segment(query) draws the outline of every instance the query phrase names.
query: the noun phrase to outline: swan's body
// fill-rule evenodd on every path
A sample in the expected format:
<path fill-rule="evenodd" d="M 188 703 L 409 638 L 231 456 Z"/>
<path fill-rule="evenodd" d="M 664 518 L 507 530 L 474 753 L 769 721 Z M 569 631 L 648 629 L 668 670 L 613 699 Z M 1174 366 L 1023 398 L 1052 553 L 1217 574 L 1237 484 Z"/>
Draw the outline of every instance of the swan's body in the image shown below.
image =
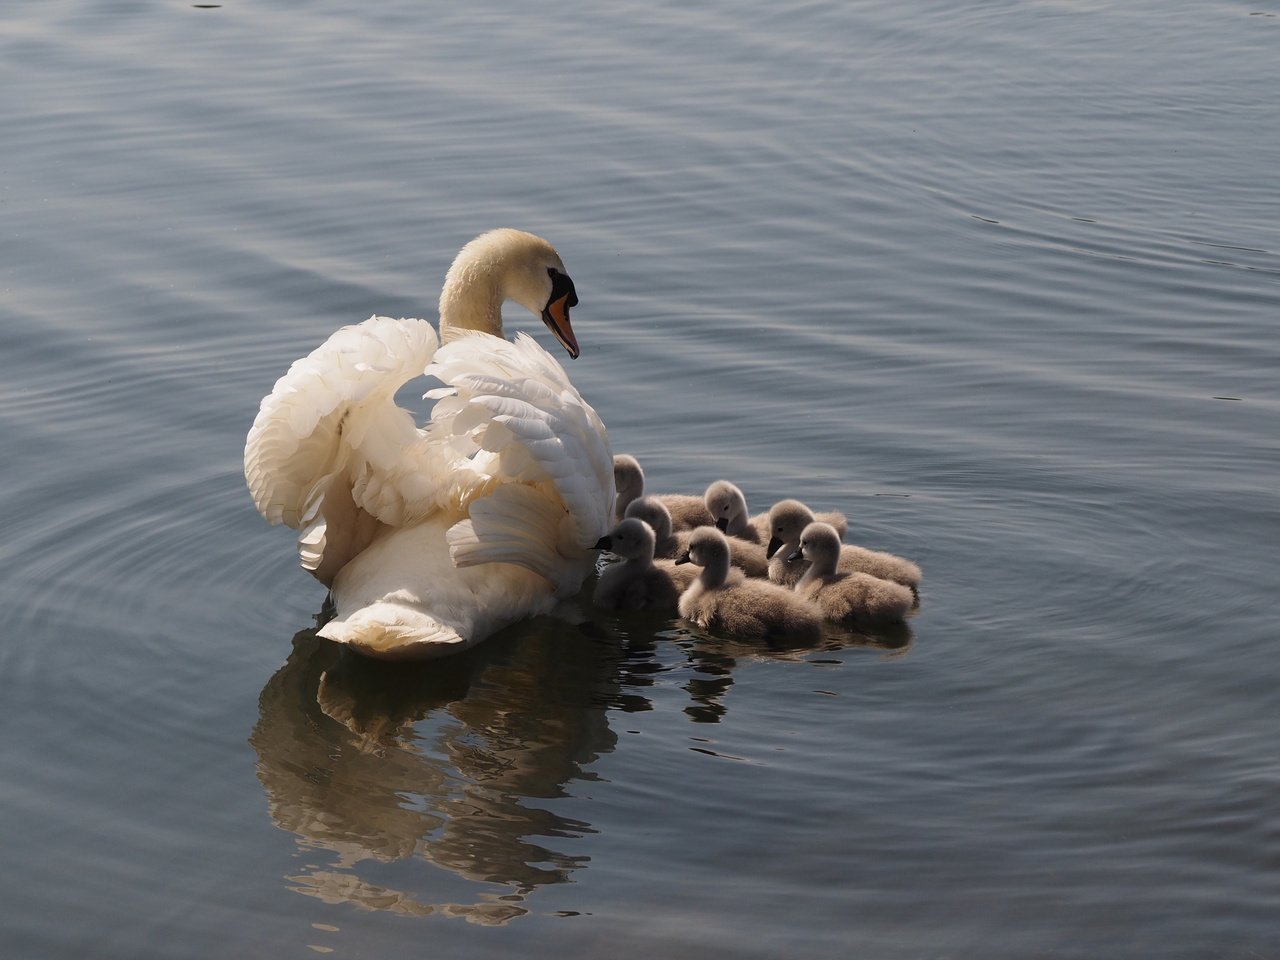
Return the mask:
<path fill-rule="evenodd" d="M 713 528 L 700 528 L 692 534 L 688 549 L 676 563 L 691 562 L 702 567 L 701 573 L 680 597 L 679 611 L 682 616 L 713 632 L 731 636 L 757 638 L 784 637 L 798 641 L 815 641 L 820 635 L 821 621 L 816 609 L 795 594 L 768 582 L 748 579 L 730 566 L 730 546 L 724 535 Z"/>
<path fill-rule="evenodd" d="M 817 605 L 826 619 L 849 625 L 901 621 L 914 605 L 913 593 L 907 586 L 860 572 L 838 572 L 837 565 L 841 552 L 840 538 L 834 528 L 818 521 L 807 526 L 800 537 L 800 552 L 810 565 L 794 587 L 797 594 Z"/>
<path fill-rule="evenodd" d="M 632 517 L 623 520 L 596 544 L 596 548 L 607 550 L 622 558 L 622 562 L 612 564 L 602 572 L 593 594 L 593 602 L 598 606 L 612 610 L 675 613 L 680 593 L 670 575 L 654 563 L 654 530 L 642 520 Z"/>
<path fill-rule="evenodd" d="M 512 298 L 541 316 L 573 357 L 579 352 L 567 316 L 577 298 L 558 255 L 545 240 L 515 230 L 497 230 L 480 236 L 463 248 L 449 270 L 440 299 L 440 340 L 427 321 L 376 317 L 338 331 L 309 356 L 296 362 L 263 401 L 245 447 L 245 475 L 256 505 L 268 520 L 298 528 L 301 564 L 330 588 L 336 615 L 318 633 L 372 656 L 390 659 L 426 658 L 462 650 L 515 620 L 552 610 L 559 598 L 574 594 L 593 567 L 593 545 L 607 528 L 614 492 L 606 429 L 551 355 L 522 333 L 513 343 L 502 338 L 501 303 Z M 425 373 L 442 381 L 429 424 L 421 428 L 393 400 L 399 386 Z"/>
<path fill-rule="evenodd" d="M 815 515 L 805 504 L 795 500 L 784 500 L 774 505 L 769 514 L 771 535 L 767 550 L 769 561 L 768 576 L 771 581 L 787 587 L 794 586 L 808 569 L 809 563 L 798 550 L 802 534 L 809 524 L 815 522 L 824 523 L 824 514 Z M 843 573 L 864 573 L 882 580 L 889 580 L 907 587 L 918 604 L 918 590 L 922 577 L 920 568 L 912 562 L 896 555 L 870 550 L 860 546 L 844 544 L 840 547 L 836 569 Z M 840 538 L 839 528 L 828 523 L 836 532 Z"/>
<path fill-rule="evenodd" d="M 616 491 L 615 516 L 619 520 L 626 516 L 627 507 L 645 493 L 645 475 L 638 461 L 632 455 L 620 454 L 614 457 L 614 475 Z M 673 531 L 690 530 L 699 526 L 714 525 L 714 519 L 706 508 L 703 497 L 683 494 L 657 494 L 652 496 L 664 505 L 670 516 Z"/>

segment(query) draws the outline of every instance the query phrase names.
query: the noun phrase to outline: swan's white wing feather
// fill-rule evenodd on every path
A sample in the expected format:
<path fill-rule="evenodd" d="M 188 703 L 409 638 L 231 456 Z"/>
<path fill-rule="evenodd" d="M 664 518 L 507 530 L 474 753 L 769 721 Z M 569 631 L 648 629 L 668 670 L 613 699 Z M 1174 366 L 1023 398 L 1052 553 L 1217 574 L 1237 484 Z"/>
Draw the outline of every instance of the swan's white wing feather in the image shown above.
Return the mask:
<path fill-rule="evenodd" d="M 434 461 L 410 414 L 394 404 L 394 392 L 409 379 L 420 375 L 436 351 L 438 340 L 432 326 L 423 320 L 373 317 L 363 323 L 342 328 L 308 356 L 296 361 L 262 402 L 245 447 L 245 477 L 257 508 L 270 522 L 300 527 L 321 508 L 315 498 L 337 472 L 348 471 L 355 505 L 384 523 L 397 526 L 423 516 L 435 508 L 449 466 Z"/>
<path fill-rule="evenodd" d="M 557 594 L 569 593 L 577 589 L 585 572 L 582 552 L 574 549 L 573 556 L 564 556 L 558 548 L 565 539 L 565 525 L 569 517 L 560 497 L 543 485 L 508 483 L 497 488 L 493 493 L 470 504 L 469 518 L 452 526 L 446 536 L 453 562 L 459 569 L 489 563 L 511 563 L 537 573 L 551 583 Z"/>
<path fill-rule="evenodd" d="M 513 342 L 481 334 L 459 338 L 441 348 L 427 371 L 457 391 L 455 398 L 466 405 L 463 410 L 433 411 L 432 439 L 462 432 L 474 438 L 481 449 L 497 455 L 489 464 L 492 482 L 541 485 L 546 495 L 559 500 L 560 515 L 555 526 L 561 552 L 586 550 L 607 531 L 614 492 L 612 462 L 606 431 L 597 414 L 576 390 L 559 363 L 530 337 L 520 333 Z M 455 562 L 482 556 L 482 546 L 460 553 L 454 549 Z M 483 524 L 469 535 L 483 545 L 491 527 Z M 541 573 L 544 565 L 531 559 L 529 568 Z"/>

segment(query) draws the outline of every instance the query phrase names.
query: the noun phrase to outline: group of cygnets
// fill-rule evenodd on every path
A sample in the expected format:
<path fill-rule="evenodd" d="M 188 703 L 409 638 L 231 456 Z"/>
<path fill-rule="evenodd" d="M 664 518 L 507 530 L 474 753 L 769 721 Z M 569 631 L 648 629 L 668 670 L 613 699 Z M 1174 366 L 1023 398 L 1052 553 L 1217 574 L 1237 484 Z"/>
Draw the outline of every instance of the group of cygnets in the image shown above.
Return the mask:
<path fill-rule="evenodd" d="M 714 633 L 745 638 L 784 637 L 798 641 L 818 640 L 825 621 L 855 628 L 901 621 L 918 605 L 921 570 L 916 564 L 897 556 L 842 543 L 848 522 L 841 512 L 814 513 L 802 502 L 790 499 L 778 502 L 766 513 L 750 516 L 743 491 L 728 481 L 716 480 L 701 497 L 679 494 L 645 495 L 643 470 L 634 456 L 614 456 L 617 525 L 595 545 L 621 558 L 602 571 L 593 596 L 594 604 L 612 610 L 675 613 Z"/>

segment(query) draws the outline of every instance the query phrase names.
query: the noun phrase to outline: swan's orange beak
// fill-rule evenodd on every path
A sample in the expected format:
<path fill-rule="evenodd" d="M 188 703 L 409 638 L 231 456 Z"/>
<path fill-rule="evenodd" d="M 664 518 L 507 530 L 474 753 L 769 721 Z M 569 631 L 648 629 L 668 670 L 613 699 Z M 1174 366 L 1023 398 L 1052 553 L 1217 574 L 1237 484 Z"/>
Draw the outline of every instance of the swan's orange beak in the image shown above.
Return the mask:
<path fill-rule="evenodd" d="M 542 320 L 573 359 L 579 358 L 580 350 L 570 323 L 569 307 L 576 303 L 576 297 L 570 292 L 548 302 L 542 313 Z"/>

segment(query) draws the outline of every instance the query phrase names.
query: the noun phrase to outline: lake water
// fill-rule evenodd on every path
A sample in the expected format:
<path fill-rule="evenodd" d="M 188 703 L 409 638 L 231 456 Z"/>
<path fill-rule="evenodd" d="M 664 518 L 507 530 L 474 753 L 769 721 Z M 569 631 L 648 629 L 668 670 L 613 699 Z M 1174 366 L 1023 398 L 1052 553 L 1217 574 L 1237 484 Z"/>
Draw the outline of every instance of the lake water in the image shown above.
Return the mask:
<path fill-rule="evenodd" d="M 1280 958 L 1280 495 L 1280 55 L 1280 7 L 1271 0 L 734 3 L 421 5 L 227 0 L 221 4 L 47 0 L 0 11 L 0 433 L 3 483 L 0 806 L 5 875 L 0 950 L 5 958 L 482 957 L 1253 958 Z M 375 314 L 433 316 L 443 270 L 467 238 L 499 224 L 534 230 L 556 243 L 578 286 L 576 382 L 609 426 L 614 449 L 640 456 L 656 489 L 694 492 L 719 475 L 738 481 L 756 510 L 788 495 L 849 513 L 852 540 L 912 557 L 925 569 L 922 609 L 905 632 L 789 650 L 729 643 L 673 623 L 591 615 L 589 629 L 549 619 L 515 627 L 459 659 L 405 668 L 357 661 L 310 634 L 325 591 L 298 568 L 291 537 L 257 517 L 240 475 L 244 434 L 275 377 L 339 326 Z M 507 319 L 559 352 L 533 318 Z"/>

